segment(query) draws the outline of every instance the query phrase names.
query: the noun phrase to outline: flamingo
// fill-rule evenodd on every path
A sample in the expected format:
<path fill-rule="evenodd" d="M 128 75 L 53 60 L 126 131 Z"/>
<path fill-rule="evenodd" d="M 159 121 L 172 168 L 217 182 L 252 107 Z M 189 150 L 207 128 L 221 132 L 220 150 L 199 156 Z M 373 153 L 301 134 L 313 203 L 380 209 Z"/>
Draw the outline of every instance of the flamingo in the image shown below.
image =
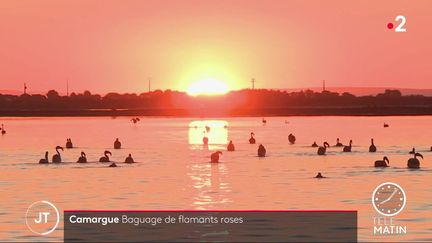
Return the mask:
<path fill-rule="evenodd" d="M 6 134 L 6 132 L 4 128 L 4 124 L 2 124 L 1 127 L 1 131 L 2 135 Z"/>
<path fill-rule="evenodd" d="M 249 143 L 251 144 L 255 144 L 256 142 L 255 138 L 254 137 L 255 134 L 252 132 L 251 131 L 250 136 Z"/>
<path fill-rule="evenodd" d="M 126 159 L 125 158 L 125 163 L 135 163 L 133 158 L 132 157 L 130 153 Z"/>
<path fill-rule="evenodd" d="M 70 137 L 69 139 L 68 137 L 66 144 L 66 148 L 69 149 L 73 148 L 73 144 Z"/>
<path fill-rule="evenodd" d="M 208 145 L 209 140 L 207 136 L 206 137 L 206 133 L 207 132 L 203 131 L 203 135 L 204 133 L 203 137 L 202 141 L 203 139 L 203 144 L 206 145 Z"/>
<path fill-rule="evenodd" d="M 325 142 L 324 141 L 323 146 L 320 146 L 317 151 L 317 154 L 320 155 L 325 155 L 326 151 L 326 149 L 330 147 L 331 146 L 327 143 L 329 142 Z"/>
<path fill-rule="evenodd" d="M 267 122 L 268 121 L 264 118 L 262 118 L 262 122 L 264 126 Z"/>
<path fill-rule="evenodd" d="M 210 157 L 211 159 L 211 163 L 218 163 L 219 161 L 219 157 L 222 153 L 221 151 L 217 151 L 213 153 L 212 153 Z"/>
<path fill-rule="evenodd" d="M 137 118 L 133 118 L 129 121 L 132 121 L 135 125 L 138 121 Z"/>
<path fill-rule="evenodd" d="M 56 149 L 56 154 L 53 155 L 52 160 L 53 163 L 60 163 L 62 162 L 59 150 L 61 149 L 63 152 L 63 147 L 59 146 L 56 146 L 55 151 Z"/>
<path fill-rule="evenodd" d="M 261 144 L 260 143 L 258 150 L 258 157 L 265 157 L 266 155 L 266 151 L 265 147 Z"/>
<path fill-rule="evenodd" d="M 324 177 L 319 171 L 318 174 L 314 177 L 317 178 L 327 178 L 325 177 Z"/>
<path fill-rule="evenodd" d="M 369 152 L 376 152 L 377 150 L 376 146 L 374 144 L 374 140 L 372 137 L 371 142 L 371 144 L 369 148 Z"/>
<path fill-rule="evenodd" d="M 352 146 L 352 141 L 351 139 L 348 146 L 344 146 L 343 151 L 344 152 L 351 152 Z"/>
<path fill-rule="evenodd" d="M 116 163 L 114 162 L 110 164 L 109 167 L 117 167 Z"/>
<path fill-rule="evenodd" d="M 374 166 L 377 167 L 386 167 L 390 166 L 388 165 L 389 163 L 389 159 L 385 156 L 384 155 L 383 160 L 379 160 L 375 161 L 375 162 Z"/>
<path fill-rule="evenodd" d="M 114 143 L 114 149 L 121 149 L 121 143 L 117 137 Z"/>
<path fill-rule="evenodd" d="M 227 147 L 228 152 L 229 151 L 235 151 L 235 147 L 231 139 Z"/>
<path fill-rule="evenodd" d="M 99 162 L 110 162 L 110 160 L 108 154 L 111 156 L 112 156 L 112 153 L 110 151 L 106 150 L 105 152 L 104 150 L 104 156 L 99 159 Z"/>
<path fill-rule="evenodd" d="M 423 155 L 419 153 L 415 153 L 413 158 L 410 158 L 407 163 L 408 168 L 412 168 L 416 169 L 420 168 L 420 161 L 416 158 L 419 157 L 423 159 Z"/>
<path fill-rule="evenodd" d="M 318 147 L 317 143 L 316 142 L 315 140 L 314 143 L 310 146 L 313 147 Z"/>
<path fill-rule="evenodd" d="M 45 152 L 45 157 L 39 160 L 39 164 L 48 164 L 49 163 L 48 158 L 48 151 Z"/>
<path fill-rule="evenodd" d="M 337 141 L 335 146 L 338 147 L 342 147 L 343 145 L 344 144 L 340 143 L 340 139 L 338 138 L 337 137 Z"/>
<path fill-rule="evenodd" d="M 390 125 L 384 122 L 383 126 L 384 128 L 388 128 L 389 126 Z"/>
<path fill-rule="evenodd" d="M 82 155 L 78 158 L 77 163 L 87 163 L 87 160 L 86 155 L 82 150 L 81 154 Z"/>
<path fill-rule="evenodd" d="M 288 137 L 288 139 L 291 144 L 295 144 L 296 138 L 291 132 Z"/>

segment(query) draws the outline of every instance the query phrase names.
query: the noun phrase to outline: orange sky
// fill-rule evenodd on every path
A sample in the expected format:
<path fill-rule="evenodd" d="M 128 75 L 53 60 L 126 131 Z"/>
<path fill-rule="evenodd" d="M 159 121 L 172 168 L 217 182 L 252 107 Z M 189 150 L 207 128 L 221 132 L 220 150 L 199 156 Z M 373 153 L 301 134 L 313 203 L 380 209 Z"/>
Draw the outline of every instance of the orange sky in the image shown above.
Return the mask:
<path fill-rule="evenodd" d="M 214 78 L 224 81 L 232 89 L 250 87 L 250 77 L 255 77 L 259 88 L 285 88 L 319 86 L 322 79 L 326 79 L 330 86 L 374 86 L 432 88 L 432 1 L 427 0 L 405 1 L 299 1 L 283 0 L 279 1 L 223 0 L 214 1 L 196 0 L 166 0 L 116 1 L 100 0 L 7 1 L 3 0 L 0 5 L 0 90 L 22 90 L 22 82 L 27 82 L 30 91 L 45 91 L 52 88 L 65 93 L 66 79 L 70 79 L 70 91 L 82 92 L 87 89 L 93 92 L 142 92 L 147 90 L 147 78 L 152 77 L 154 88 L 186 90 L 190 84 L 204 78 Z M 401 13 L 407 17 L 407 33 L 396 33 L 385 26 Z"/>

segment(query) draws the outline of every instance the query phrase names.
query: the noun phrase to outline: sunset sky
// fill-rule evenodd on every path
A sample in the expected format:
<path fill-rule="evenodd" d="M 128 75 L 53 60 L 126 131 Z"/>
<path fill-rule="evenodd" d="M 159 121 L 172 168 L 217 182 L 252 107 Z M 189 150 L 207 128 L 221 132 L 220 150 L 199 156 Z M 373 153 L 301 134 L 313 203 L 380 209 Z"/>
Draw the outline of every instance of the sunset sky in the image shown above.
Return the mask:
<path fill-rule="evenodd" d="M 255 77 L 257 88 L 290 88 L 319 86 L 324 78 L 330 86 L 347 86 L 432 88 L 432 1 L 427 0 L 405 1 L 312 1 L 272 0 L 268 1 L 234 0 L 159 0 L 123 1 L 95 0 L 11 1 L 1 0 L 0 8 L 0 90 L 21 90 L 25 81 L 30 92 L 52 89 L 65 92 L 67 78 L 71 91 L 80 92 L 87 90 L 98 93 L 115 92 L 147 92 L 147 79 L 151 76 L 153 89 L 165 89 L 186 90 L 194 83 L 204 79 L 218 80 L 225 83 L 230 90 L 250 87 L 250 78 Z M 387 23 L 392 22 L 397 25 L 394 19 L 399 14 L 406 16 L 407 33 L 397 33 L 387 28 Z"/>

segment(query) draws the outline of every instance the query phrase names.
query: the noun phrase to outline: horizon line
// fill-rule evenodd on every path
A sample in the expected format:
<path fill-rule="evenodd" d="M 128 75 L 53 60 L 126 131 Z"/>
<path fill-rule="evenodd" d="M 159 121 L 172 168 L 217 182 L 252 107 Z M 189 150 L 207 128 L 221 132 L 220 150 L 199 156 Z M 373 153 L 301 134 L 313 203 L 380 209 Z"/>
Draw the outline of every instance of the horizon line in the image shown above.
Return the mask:
<path fill-rule="evenodd" d="M 71 93 L 79 94 L 88 91 L 92 94 L 106 95 L 110 93 L 127 94 L 138 94 L 149 93 L 157 91 L 166 91 L 170 90 L 174 92 L 187 93 L 187 90 L 180 90 L 165 88 L 167 89 L 154 89 L 149 92 L 148 90 L 139 91 L 135 92 L 131 91 L 125 91 L 121 92 L 117 91 L 109 91 L 93 93 L 94 92 L 89 90 L 75 91 L 71 91 L 70 89 L 67 91 L 61 91 L 54 89 L 49 89 L 45 91 L 40 91 L 40 90 L 32 92 L 26 92 L 26 94 L 35 95 L 43 95 L 52 90 L 53 90 L 59 93 L 59 95 L 67 96 L 66 94 L 73 94 Z M 404 91 L 402 90 L 428 91 L 432 91 L 432 87 L 430 88 L 416 88 L 408 87 L 410 88 L 391 86 L 326 86 L 325 91 L 331 92 L 331 89 L 384 89 L 382 90 L 388 89 L 397 90 Z M 317 90 L 324 91 L 322 87 L 318 86 L 310 86 L 308 87 L 303 87 L 281 88 L 260 88 L 260 87 L 253 89 L 249 87 L 247 88 L 235 89 L 229 90 L 227 93 L 219 95 L 225 95 L 229 93 L 237 91 L 252 90 L 262 90 L 285 91 L 294 90 L 298 91 L 302 91 L 309 90 L 315 91 Z M 20 95 L 24 94 L 22 91 L 18 90 L 5 89 L 0 91 L 0 95 Z M 217 95 L 211 95 L 214 96 L 219 96 Z"/>

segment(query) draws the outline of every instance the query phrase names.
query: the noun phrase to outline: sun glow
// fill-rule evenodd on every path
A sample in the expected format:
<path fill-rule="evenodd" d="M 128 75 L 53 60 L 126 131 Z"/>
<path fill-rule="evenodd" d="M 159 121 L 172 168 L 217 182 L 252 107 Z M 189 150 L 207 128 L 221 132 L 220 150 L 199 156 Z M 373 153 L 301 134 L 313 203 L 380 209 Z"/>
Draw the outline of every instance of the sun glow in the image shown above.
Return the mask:
<path fill-rule="evenodd" d="M 229 92 L 229 90 L 228 86 L 224 82 L 217 80 L 213 78 L 208 78 L 192 83 L 187 90 L 188 94 L 193 96 L 200 95 L 220 95 L 225 94 Z"/>

